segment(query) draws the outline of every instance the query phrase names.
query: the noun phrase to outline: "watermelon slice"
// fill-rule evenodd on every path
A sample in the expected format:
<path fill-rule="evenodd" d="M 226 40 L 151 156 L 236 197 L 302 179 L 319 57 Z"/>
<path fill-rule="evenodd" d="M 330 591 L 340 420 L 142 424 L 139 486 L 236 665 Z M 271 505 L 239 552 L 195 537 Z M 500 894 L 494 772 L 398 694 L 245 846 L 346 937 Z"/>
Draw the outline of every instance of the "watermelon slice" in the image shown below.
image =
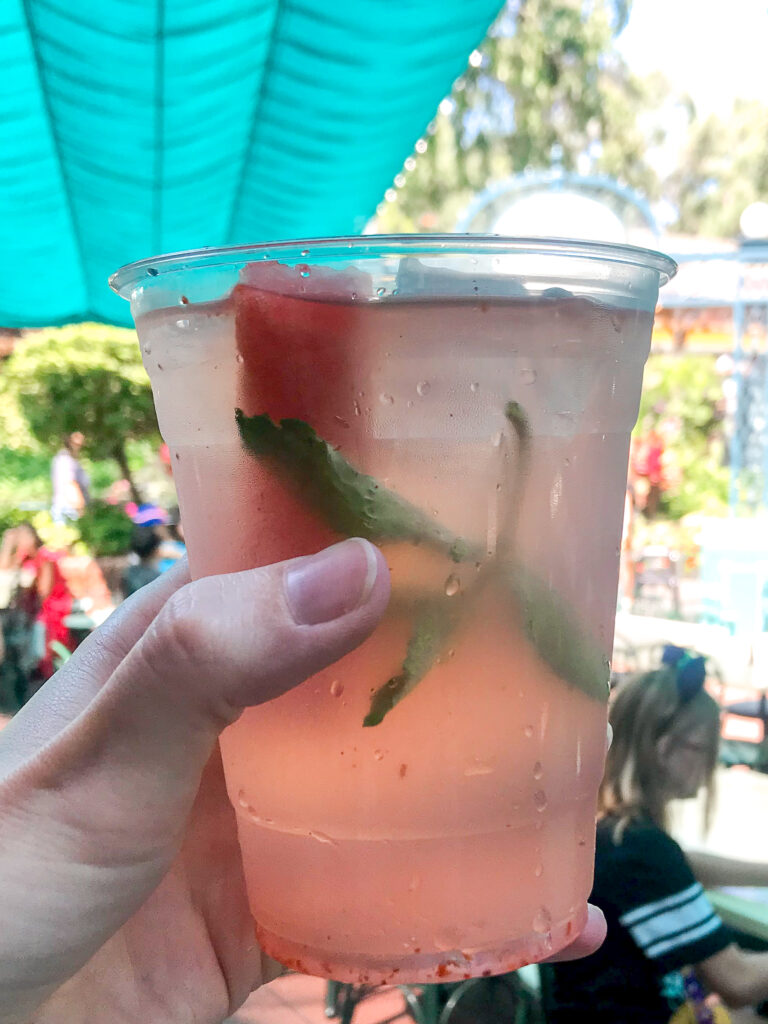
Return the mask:
<path fill-rule="evenodd" d="M 356 395 L 364 378 L 363 354 L 360 345 L 365 317 L 372 313 L 365 299 L 372 295 L 371 277 L 351 268 L 336 270 L 299 265 L 291 267 L 275 262 L 247 264 L 233 293 L 238 354 L 241 365 L 238 405 L 246 415 L 268 415 L 277 422 L 284 418 L 299 419 L 311 425 L 320 436 L 333 445 L 351 442 L 349 432 L 354 426 Z"/>
<path fill-rule="evenodd" d="M 269 416 L 277 422 L 285 418 L 297 418 L 309 424 L 334 446 L 365 444 L 363 421 L 355 415 L 356 392 L 364 375 L 358 343 L 362 318 L 371 313 L 364 300 L 372 295 L 371 278 L 352 269 L 336 270 L 305 266 L 288 266 L 273 261 L 246 265 L 229 299 L 234 304 L 238 371 L 237 406 L 246 416 Z M 291 485 L 262 460 L 248 457 L 242 467 L 242 492 L 252 506 L 255 527 L 253 564 L 264 564 L 318 551 L 341 538 L 327 521 L 297 493 Z"/>

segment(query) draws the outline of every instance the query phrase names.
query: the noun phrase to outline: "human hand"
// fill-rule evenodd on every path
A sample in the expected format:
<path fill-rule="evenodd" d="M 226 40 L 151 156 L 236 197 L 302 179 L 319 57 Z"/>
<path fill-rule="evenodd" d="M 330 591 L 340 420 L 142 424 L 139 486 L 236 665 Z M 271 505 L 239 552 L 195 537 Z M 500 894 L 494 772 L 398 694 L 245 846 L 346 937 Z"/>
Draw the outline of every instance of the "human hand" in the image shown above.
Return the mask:
<path fill-rule="evenodd" d="M 185 565 L 176 567 L 124 604 L 0 733 L 0 1022 L 40 1024 L 169 1024 L 184 1020 L 213 1024 L 231 1014 L 264 978 L 247 903 L 233 813 L 226 797 L 216 738 L 244 707 L 273 698 L 352 649 L 373 630 L 389 599 L 388 575 L 382 556 L 369 545 L 355 540 L 310 559 L 189 583 Z M 316 624 L 298 626 L 284 585 L 287 571 L 297 566 L 316 568 L 315 579 L 305 579 L 304 597 L 315 598 L 316 611 L 298 617 Z M 580 937 L 559 958 L 582 956 L 599 946 L 605 931 L 598 911 Z"/>
<path fill-rule="evenodd" d="M 245 893 L 233 813 L 227 801 L 216 739 L 244 707 L 270 700 L 348 652 L 371 632 L 386 607 L 390 587 L 383 556 L 365 541 L 349 541 L 317 556 L 246 572 L 189 582 L 186 565 L 178 566 L 126 602 L 0 733 L 0 1021 L 42 1024 L 177 1024 L 180 1020 L 214 1024 L 233 1012 L 261 980 L 261 963 Z"/>

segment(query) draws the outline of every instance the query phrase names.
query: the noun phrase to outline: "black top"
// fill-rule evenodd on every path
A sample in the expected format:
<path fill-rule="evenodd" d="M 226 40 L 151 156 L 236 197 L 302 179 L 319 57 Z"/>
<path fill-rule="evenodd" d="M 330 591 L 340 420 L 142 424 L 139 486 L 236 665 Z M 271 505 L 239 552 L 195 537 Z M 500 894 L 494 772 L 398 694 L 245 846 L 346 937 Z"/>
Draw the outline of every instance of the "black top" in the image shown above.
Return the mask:
<path fill-rule="evenodd" d="M 678 843 L 648 819 L 629 823 L 619 844 L 613 838 L 616 819 L 606 818 L 598 824 L 595 879 L 590 901 L 604 911 L 609 933 L 601 949 L 585 959 L 553 965 L 552 1006 L 548 1019 L 555 1024 L 667 1024 L 673 1012 L 685 1000 L 680 968 L 700 962 L 725 948 L 734 940 L 713 909 L 699 883 L 695 879 Z"/>

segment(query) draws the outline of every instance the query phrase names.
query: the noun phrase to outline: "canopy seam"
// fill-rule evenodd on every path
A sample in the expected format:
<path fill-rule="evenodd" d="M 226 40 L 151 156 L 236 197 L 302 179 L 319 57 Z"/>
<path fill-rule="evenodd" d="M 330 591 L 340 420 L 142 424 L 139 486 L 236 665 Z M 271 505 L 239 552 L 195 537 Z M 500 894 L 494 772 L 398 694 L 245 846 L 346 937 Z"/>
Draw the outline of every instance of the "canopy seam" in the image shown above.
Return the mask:
<path fill-rule="evenodd" d="M 157 0 L 156 14 L 154 68 L 154 164 L 153 173 L 152 222 L 150 232 L 154 254 L 161 254 L 163 250 L 162 243 L 163 186 L 164 164 L 163 140 L 164 136 L 164 95 L 165 49 L 164 31 L 165 25 L 165 0 Z"/>
<path fill-rule="evenodd" d="M 231 214 L 224 241 L 232 243 L 235 227 L 240 215 L 242 203 L 242 198 L 249 167 L 249 160 L 254 144 L 262 106 L 265 98 L 266 88 L 270 75 L 279 27 L 284 11 L 284 0 L 275 0 L 275 13 L 265 56 L 261 81 L 256 95 L 248 138 L 244 151 L 238 186 L 234 196 Z"/>
<path fill-rule="evenodd" d="M 46 85 L 44 79 L 42 62 L 37 43 L 37 39 L 30 11 L 30 0 L 22 0 L 22 6 L 34 62 L 43 107 L 47 121 L 53 150 L 57 161 L 61 186 L 63 192 L 79 266 L 79 271 L 84 300 L 83 304 L 87 309 L 92 303 L 85 269 L 84 248 L 79 226 L 74 210 L 68 175 L 65 171 L 61 142 L 52 113 Z"/>

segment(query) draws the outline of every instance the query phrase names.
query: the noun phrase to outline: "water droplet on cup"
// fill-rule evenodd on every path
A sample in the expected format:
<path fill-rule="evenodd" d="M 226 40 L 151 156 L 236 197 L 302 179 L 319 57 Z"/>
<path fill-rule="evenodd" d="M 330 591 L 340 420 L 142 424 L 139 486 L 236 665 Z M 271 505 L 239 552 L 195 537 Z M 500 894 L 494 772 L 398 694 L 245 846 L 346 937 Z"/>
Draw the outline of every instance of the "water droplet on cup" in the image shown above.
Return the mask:
<path fill-rule="evenodd" d="M 246 795 L 245 790 L 241 789 L 238 793 L 238 805 L 244 809 L 251 809 L 251 808 Z"/>
<path fill-rule="evenodd" d="M 523 730 L 524 736 L 529 739 L 533 737 L 534 731 L 533 726 L 529 725 L 526 725 Z"/>
<path fill-rule="evenodd" d="M 354 412 L 355 416 L 360 416 L 361 414 L 361 408 L 356 399 L 353 404 Z"/>
<path fill-rule="evenodd" d="M 479 390 L 480 386 L 478 382 L 473 382 L 470 384 L 470 388 L 471 392 L 475 393 Z"/>
<path fill-rule="evenodd" d="M 382 393 L 379 397 L 379 401 L 384 405 L 393 405 L 395 400 L 391 394 L 386 393 Z"/>
<path fill-rule="evenodd" d="M 373 754 L 375 761 L 379 761 L 383 760 L 384 756 L 384 751 L 380 749 L 376 749 Z"/>
<path fill-rule="evenodd" d="M 442 952 L 453 950 L 458 948 L 461 942 L 462 935 L 457 928 L 448 926 L 435 933 L 433 940 L 436 949 Z"/>
<path fill-rule="evenodd" d="M 543 767 L 540 761 L 536 761 L 534 765 L 533 771 L 533 775 L 536 780 L 541 779 L 543 775 Z"/>
<path fill-rule="evenodd" d="M 534 806 L 539 813 L 543 812 L 547 806 L 547 800 L 546 793 L 542 790 L 537 790 L 534 794 L 533 801 L 534 799 Z"/>
<path fill-rule="evenodd" d="M 305 249 L 300 252 L 301 257 L 306 257 L 310 255 L 310 251 L 309 249 Z"/>
<path fill-rule="evenodd" d="M 530 385 L 536 381 L 537 374 L 535 369 L 529 368 L 523 368 L 520 373 L 521 380 L 523 384 Z"/>
<path fill-rule="evenodd" d="M 535 867 L 534 872 L 535 878 L 540 878 L 543 873 L 543 865 L 539 863 Z"/>
<path fill-rule="evenodd" d="M 143 352 L 144 350 L 145 354 L 150 354 L 152 349 L 151 350 L 151 345 L 150 343 L 146 343 L 143 347 Z"/>
<path fill-rule="evenodd" d="M 309 831 L 309 837 L 324 845 L 338 846 L 337 842 L 325 833 L 317 831 Z"/>
<path fill-rule="evenodd" d="M 237 351 L 236 356 L 236 361 L 239 365 L 244 363 L 244 357 L 242 353 Z"/>
<path fill-rule="evenodd" d="M 535 915 L 532 924 L 533 930 L 539 934 L 545 934 L 551 930 L 552 918 L 546 907 L 541 907 Z"/>
<path fill-rule="evenodd" d="M 422 397 L 426 396 L 429 392 L 430 388 L 430 385 L 428 381 L 422 381 L 417 384 L 416 389 L 418 394 Z"/>
<path fill-rule="evenodd" d="M 376 293 L 379 298 L 383 297 L 386 293 L 386 289 L 384 287 L 381 287 L 377 288 Z"/>
<path fill-rule="evenodd" d="M 452 573 L 446 580 L 444 589 L 446 596 L 451 597 L 456 595 L 461 590 L 461 582 L 458 576 Z"/>
<path fill-rule="evenodd" d="M 340 680 L 336 679 L 331 682 L 330 688 L 330 692 L 331 696 L 336 697 L 341 696 L 344 691 L 344 685 Z"/>
<path fill-rule="evenodd" d="M 421 885 L 421 878 L 419 874 L 414 874 L 411 878 L 408 887 L 409 891 L 413 892 L 419 889 Z"/>

